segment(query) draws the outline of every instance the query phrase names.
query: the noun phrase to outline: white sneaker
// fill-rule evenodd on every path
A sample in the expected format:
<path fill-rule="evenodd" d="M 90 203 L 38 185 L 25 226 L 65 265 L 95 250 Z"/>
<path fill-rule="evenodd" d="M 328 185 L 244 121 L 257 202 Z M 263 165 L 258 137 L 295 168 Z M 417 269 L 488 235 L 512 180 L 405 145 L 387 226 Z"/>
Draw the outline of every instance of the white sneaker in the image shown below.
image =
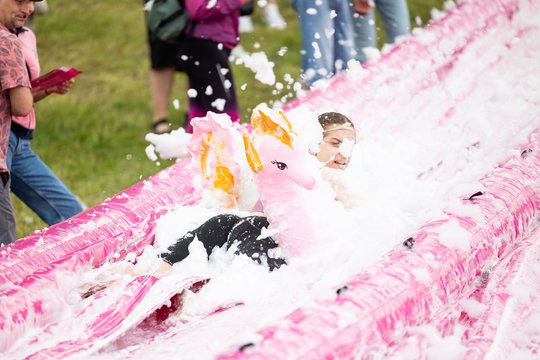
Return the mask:
<path fill-rule="evenodd" d="M 263 18 L 267 25 L 271 27 L 271 28 L 282 29 L 286 28 L 286 23 L 284 19 L 280 13 L 278 8 L 275 3 L 268 3 L 263 9 Z"/>
<path fill-rule="evenodd" d="M 253 25 L 252 21 L 251 16 L 245 15 L 247 16 L 240 16 L 239 19 L 239 32 L 242 33 L 248 33 L 253 32 Z"/>

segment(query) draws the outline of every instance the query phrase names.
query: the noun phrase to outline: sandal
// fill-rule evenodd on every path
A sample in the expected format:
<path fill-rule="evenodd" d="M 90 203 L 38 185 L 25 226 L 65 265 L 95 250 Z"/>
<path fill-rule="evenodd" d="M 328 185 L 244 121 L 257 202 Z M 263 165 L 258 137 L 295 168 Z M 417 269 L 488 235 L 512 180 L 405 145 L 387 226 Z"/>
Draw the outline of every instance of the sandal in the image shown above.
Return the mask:
<path fill-rule="evenodd" d="M 171 127 L 168 119 L 166 118 L 161 118 L 154 121 L 153 121 L 152 125 L 152 129 L 153 133 L 157 134 L 161 134 L 168 133 L 171 131 Z"/>

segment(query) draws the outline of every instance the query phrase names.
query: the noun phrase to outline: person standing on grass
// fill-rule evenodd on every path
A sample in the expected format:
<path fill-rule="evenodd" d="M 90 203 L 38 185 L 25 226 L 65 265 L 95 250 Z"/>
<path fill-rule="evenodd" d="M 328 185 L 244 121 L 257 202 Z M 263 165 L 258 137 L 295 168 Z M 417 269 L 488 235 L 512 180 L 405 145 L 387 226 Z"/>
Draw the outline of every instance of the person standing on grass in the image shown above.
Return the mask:
<path fill-rule="evenodd" d="M 34 109 L 26 116 L 14 116 L 12 119 L 8 152 L 7 157 L 7 165 L 11 175 L 11 191 L 43 220 L 47 225 L 53 225 L 75 215 L 83 210 L 81 203 L 37 154 L 33 152 L 31 145 L 36 125 L 36 115 Z M 38 78 L 40 74 L 40 67 L 36 44 L 36 38 L 32 30 L 25 27 L 19 27 L 12 31 L 17 35 L 22 46 L 23 54 L 30 80 Z M 32 90 L 33 100 L 35 104 L 55 94 L 67 94 L 75 80 L 71 79 L 57 86 L 36 90 Z"/>
<path fill-rule="evenodd" d="M 247 0 L 185 0 L 184 5 L 189 15 L 190 20 L 186 27 L 185 35 L 178 45 L 171 45 L 153 40 L 149 33 L 152 69 L 151 74 L 151 84 L 154 112 L 153 132 L 159 134 L 171 131 L 167 117 L 168 103 L 176 70 L 187 74 L 189 81 L 188 97 L 189 101 L 189 109 L 185 125 L 187 132 L 192 132 L 191 119 L 206 115 L 208 111 L 220 113 L 226 113 L 235 121 L 239 120 L 239 109 L 229 59 L 232 50 L 239 42 L 239 23 L 240 9 Z M 147 6 L 151 6 L 152 2 L 148 1 Z"/>
<path fill-rule="evenodd" d="M 4 245 L 15 241 L 16 235 L 15 220 L 10 195 L 10 175 L 6 162 L 12 117 L 14 115 L 24 116 L 30 113 L 33 105 L 33 101 L 28 74 L 24 60 L 21 44 L 15 35 L 8 30 L 22 26 L 34 9 L 34 1 L 26 0 L 0 0 L 0 84 L 1 88 L 0 103 L 0 223 L 0 245 Z"/>
<path fill-rule="evenodd" d="M 190 0 L 183 2 L 190 16 L 191 22 L 188 26 L 189 32 L 180 45 L 178 57 L 179 68 L 186 73 L 189 79 L 189 111 L 186 126 L 187 132 L 192 132 L 191 119 L 206 116 L 208 111 L 228 114 L 233 121 L 240 121 L 239 110 L 229 58 L 231 51 L 239 42 L 239 24 L 240 8 L 246 0 Z"/>
<path fill-rule="evenodd" d="M 172 130 L 168 115 L 169 109 L 169 103 L 173 88 L 175 75 L 178 70 L 177 65 L 177 56 L 179 48 L 179 44 L 172 44 L 164 42 L 155 37 L 148 31 L 147 35 L 150 59 L 150 87 L 152 108 L 153 112 L 152 131 L 157 134 L 169 133 Z M 149 0 L 144 0 L 145 10 L 145 21 L 150 7 L 153 1 Z"/>

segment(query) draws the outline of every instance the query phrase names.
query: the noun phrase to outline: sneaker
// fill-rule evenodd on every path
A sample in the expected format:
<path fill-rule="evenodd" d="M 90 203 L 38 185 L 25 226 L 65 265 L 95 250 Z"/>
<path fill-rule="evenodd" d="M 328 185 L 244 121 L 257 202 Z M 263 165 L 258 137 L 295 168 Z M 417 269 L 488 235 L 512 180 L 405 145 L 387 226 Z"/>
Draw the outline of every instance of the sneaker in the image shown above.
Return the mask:
<path fill-rule="evenodd" d="M 248 33 L 253 32 L 253 25 L 252 20 L 250 16 L 246 15 L 247 16 L 240 16 L 239 19 L 239 32 L 242 33 Z"/>
<path fill-rule="evenodd" d="M 286 23 L 279 11 L 277 4 L 273 3 L 269 3 L 266 7 L 263 8 L 263 18 L 267 25 L 271 27 L 271 28 L 282 29 L 286 28 Z"/>

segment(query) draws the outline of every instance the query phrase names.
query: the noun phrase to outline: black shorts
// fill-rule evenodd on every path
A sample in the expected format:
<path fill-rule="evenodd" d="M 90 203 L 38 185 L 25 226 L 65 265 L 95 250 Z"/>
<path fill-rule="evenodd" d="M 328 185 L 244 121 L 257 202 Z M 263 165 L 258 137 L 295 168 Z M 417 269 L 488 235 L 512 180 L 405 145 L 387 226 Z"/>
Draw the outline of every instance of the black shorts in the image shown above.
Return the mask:
<path fill-rule="evenodd" d="M 150 57 L 150 64 L 152 69 L 161 69 L 171 67 L 175 67 L 178 71 L 178 58 L 179 44 L 173 44 L 167 43 L 151 37 L 149 32 L 148 35 L 147 33 L 148 38 Z"/>
<path fill-rule="evenodd" d="M 150 64 L 152 69 L 161 69 L 171 67 L 177 68 L 177 64 L 178 48 L 179 45 L 175 44 L 171 44 L 163 42 L 157 39 L 152 38 L 149 31 L 147 30 L 147 38 L 149 44 L 150 60 Z M 145 10 L 145 28 L 148 29 L 146 21 L 146 17 L 147 15 Z M 150 1 L 148 0 L 144 0 L 144 5 Z"/>

